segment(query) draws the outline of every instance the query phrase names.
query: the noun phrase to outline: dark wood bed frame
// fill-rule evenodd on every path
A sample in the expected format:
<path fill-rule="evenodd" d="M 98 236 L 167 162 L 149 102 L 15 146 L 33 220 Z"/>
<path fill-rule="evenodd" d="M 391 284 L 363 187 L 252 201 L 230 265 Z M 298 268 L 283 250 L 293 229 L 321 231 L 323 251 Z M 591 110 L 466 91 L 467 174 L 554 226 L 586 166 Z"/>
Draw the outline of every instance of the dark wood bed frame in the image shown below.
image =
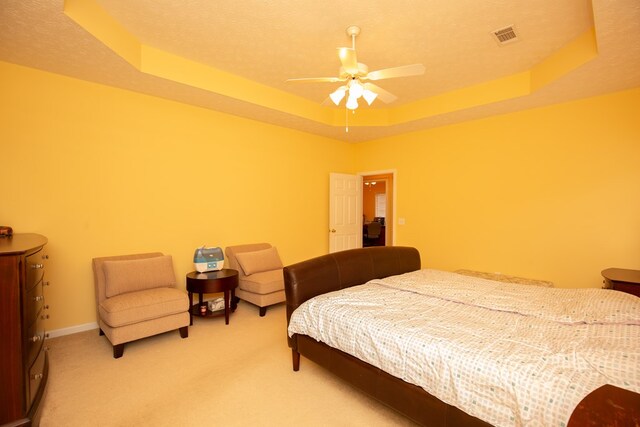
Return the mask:
<path fill-rule="evenodd" d="M 293 370 L 298 372 L 301 355 L 328 369 L 354 386 L 420 424 L 431 426 L 489 426 L 486 422 L 471 416 L 456 407 L 446 404 L 419 387 L 406 382 L 339 350 L 335 349 L 304 335 L 295 335 L 287 340 L 292 350 Z M 415 248 L 405 247 L 369 247 L 339 252 L 322 256 L 285 267 L 284 274 L 288 323 L 294 310 L 305 301 L 321 294 L 365 283 L 370 280 L 417 270 L 421 268 L 419 252 Z M 588 395 L 575 409 L 567 427 L 592 425 L 640 426 L 640 394 L 609 385 L 605 385 Z"/>

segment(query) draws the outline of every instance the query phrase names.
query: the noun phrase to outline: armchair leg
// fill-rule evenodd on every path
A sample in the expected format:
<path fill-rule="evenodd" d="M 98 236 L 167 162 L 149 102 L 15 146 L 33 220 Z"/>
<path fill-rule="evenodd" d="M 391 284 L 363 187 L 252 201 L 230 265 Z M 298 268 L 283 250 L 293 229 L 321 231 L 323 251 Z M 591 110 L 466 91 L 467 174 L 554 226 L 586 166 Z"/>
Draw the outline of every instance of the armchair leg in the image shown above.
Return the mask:
<path fill-rule="evenodd" d="M 188 326 L 183 326 L 185 327 L 180 327 L 179 330 L 180 335 L 183 339 L 188 337 Z"/>
<path fill-rule="evenodd" d="M 125 345 L 123 342 L 122 344 L 114 345 L 113 348 L 113 357 L 117 359 L 118 358 L 122 357 L 124 351 L 124 347 Z"/>
<path fill-rule="evenodd" d="M 267 307 L 260 307 L 260 317 L 264 317 L 266 313 L 267 309 Z"/>

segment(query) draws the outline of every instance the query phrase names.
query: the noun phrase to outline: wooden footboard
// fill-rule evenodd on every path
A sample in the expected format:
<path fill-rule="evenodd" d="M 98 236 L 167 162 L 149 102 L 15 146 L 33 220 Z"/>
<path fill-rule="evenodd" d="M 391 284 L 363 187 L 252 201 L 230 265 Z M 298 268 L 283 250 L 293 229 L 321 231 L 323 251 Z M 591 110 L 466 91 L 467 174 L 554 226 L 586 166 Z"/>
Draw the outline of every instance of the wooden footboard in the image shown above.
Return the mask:
<path fill-rule="evenodd" d="M 396 378 L 377 368 L 352 356 L 302 335 L 295 335 L 287 340 L 292 349 L 293 369 L 298 372 L 301 355 L 319 364 L 371 396 L 422 425 L 435 426 L 487 426 L 487 423 L 441 401 L 421 388 Z M 287 301 L 287 325 L 294 310 L 307 300 L 321 294 L 365 283 L 370 280 L 404 273 L 420 269 L 420 257 L 417 249 L 405 247 L 371 247 L 329 254 L 283 268 Z M 590 426 L 640 426 L 640 394 L 608 385 L 596 390 L 586 397 L 575 409 L 567 427 Z"/>

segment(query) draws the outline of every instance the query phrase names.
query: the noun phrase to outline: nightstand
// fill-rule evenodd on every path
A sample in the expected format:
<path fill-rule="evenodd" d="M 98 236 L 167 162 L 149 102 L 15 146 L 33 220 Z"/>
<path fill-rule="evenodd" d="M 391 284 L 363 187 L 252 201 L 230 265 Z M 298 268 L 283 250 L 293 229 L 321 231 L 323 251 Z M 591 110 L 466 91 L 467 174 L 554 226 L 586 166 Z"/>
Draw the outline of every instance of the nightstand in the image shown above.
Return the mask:
<path fill-rule="evenodd" d="M 237 301 L 235 297 L 235 290 L 238 285 L 238 271 L 233 269 L 220 269 L 222 270 L 202 273 L 195 271 L 191 272 L 186 275 L 186 287 L 189 295 L 189 299 L 191 306 L 189 310 L 190 316 L 190 325 L 193 325 L 193 315 L 205 317 L 215 317 L 224 314 L 225 318 L 225 324 L 229 325 L 229 315 L 236 310 Z M 207 308 L 203 301 L 203 294 L 208 293 L 219 293 L 224 292 L 224 309 L 222 313 L 212 312 Z M 197 293 L 199 297 L 197 304 L 193 304 L 193 293 Z"/>
<path fill-rule="evenodd" d="M 640 270 L 633 270 L 614 268 L 610 268 L 602 271 L 601 273 L 604 279 L 605 288 L 612 288 L 612 289 L 624 292 L 640 297 Z"/>

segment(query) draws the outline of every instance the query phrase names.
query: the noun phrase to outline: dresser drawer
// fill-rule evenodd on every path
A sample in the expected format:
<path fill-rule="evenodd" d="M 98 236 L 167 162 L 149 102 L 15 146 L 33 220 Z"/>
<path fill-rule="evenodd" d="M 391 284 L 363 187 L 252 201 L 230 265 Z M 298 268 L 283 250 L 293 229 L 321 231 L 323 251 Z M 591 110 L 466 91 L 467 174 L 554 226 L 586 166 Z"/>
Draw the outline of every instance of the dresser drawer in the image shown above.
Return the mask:
<path fill-rule="evenodd" d="M 43 279 L 45 266 L 44 262 L 49 256 L 44 255 L 42 249 L 40 251 L 25 257 L 26 263 L 26 278 L 25 289 L 30 289 L 31 288 Z"/>
<path fill-rule="evenodd" d="M 28 372 L 28 381 L 29 385 L 27 393 L 27 397 L 28 407 L 30 407 L 33 401 L 37 394 L 39 388 L 44 378 L 45 372 L 44 373 L 46 353 L 45 351 L 41 351 L 34 362 L 30 367 Z"/>
<path fill-rule="evenodd" d="M 26 300 L 25 304 L 26 316 L 26 326 L 29 326 L 33 324 L 36 318 L 37 313 L 41 311 L 44 305 L 43 282 L 39 281 L 36 285 L 27 292 Z"/>
<path fill-rule="evenodd" d="M 25 366 L 29 366 L 34 359 L 35 359 L 42 348 L 45 337 L 45 328 L 44 326 L 45 322 L 43 318 L 44 309 L 38 312 L 36 319 L 27 329 L 26 343 L 25 362 Z"/>

